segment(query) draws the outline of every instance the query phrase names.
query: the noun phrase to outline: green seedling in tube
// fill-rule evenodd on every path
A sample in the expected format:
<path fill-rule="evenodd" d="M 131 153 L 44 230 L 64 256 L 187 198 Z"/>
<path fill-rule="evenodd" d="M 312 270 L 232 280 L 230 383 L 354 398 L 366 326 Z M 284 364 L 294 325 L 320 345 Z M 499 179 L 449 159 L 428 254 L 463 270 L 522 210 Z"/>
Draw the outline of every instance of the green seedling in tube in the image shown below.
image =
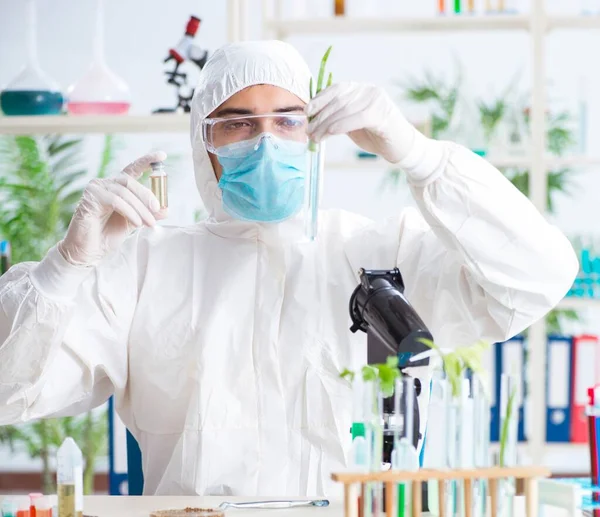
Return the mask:
<path fill-rule="evenodd" d="M 499 461 L 501 468 L 506 466 L 505 454 L 508 441 L 509 437 L 509 431 L 511 423 L 511 419 L 513 415 L 513 408 L 514 402 L 516 395 L 516 390 L 512 390 L 509 396 L 506 409 L 506 414 L 503 422 L 500 439 L 500 448 Z"/>
<path fill-rule="evenodd" d="M 318 223 L 318 216 L 319 194 L 320 178 L 322 174 L 324 166 L 324 153 L 320 144 L 310 140 L 308 146 L 310 153 L 310 162 L 308 188 L 308 195 L 306 229 L 306 235 L 311 242 L 316 238 Z M 326 64 L 332 49 L 331 45 L 325 53 L 321 61 L 315 93 L 312 77 L 309 86 L 311 100 L 322 91 L 325 77 L 325 70 Z M 333 78 L 330 72 L 325 87 L 331 86 Z M 312 121 L 313 117 L 308 120 Z"/>

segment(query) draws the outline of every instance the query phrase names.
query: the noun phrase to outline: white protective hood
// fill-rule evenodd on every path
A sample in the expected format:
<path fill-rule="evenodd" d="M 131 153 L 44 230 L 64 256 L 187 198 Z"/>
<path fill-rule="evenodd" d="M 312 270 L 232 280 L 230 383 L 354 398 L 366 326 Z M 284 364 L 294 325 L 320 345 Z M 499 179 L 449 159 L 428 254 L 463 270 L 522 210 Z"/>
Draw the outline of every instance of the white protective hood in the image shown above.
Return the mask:
<path fill-rule="evenodd" d="M 255 85 L 264 84 L 280 87 L 294 94 L 308 104 L 311 73 L 304 59 L 294 47 L 282 41 L 254 41 L 252 42 L 232 43 L 217 49 L 207 62 L 203 69 L 192 101 L 191 116 L 191 139 L 196 181 L 198 189 L 209 215 L 209 219 L 215 222 L 222 222 L 232 219 L 221 207 L 221 194 L 202 136 L 202 121 L 228 99 L 245 88 Z"/>

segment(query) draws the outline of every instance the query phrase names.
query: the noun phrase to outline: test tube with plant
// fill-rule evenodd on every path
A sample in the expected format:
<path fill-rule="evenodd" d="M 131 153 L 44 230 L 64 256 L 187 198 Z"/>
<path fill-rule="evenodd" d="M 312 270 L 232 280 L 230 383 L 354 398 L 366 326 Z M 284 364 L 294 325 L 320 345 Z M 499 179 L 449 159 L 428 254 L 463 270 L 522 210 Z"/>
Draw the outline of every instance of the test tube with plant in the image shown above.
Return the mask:
<path fill-rule="evenodd" d="M 368 470 L 375 472 L 382 470 L 383 448 L 383 427 L 381 419 L 383 412 L 383 398 L 390 398 L 394 393 L 396 382 L 401 376 L 398 366 L 398 358 L 392 356 L 387 358 L 386 363 L 366 365 L 362 367 L 360 373 L 364 386 L 364 397 L 361 402 L 365 406 L 360 412 L 365 420 L 364 424 L 366 428 L 367 446 L 368 450 L 364 456 L 369 458 Z M 379 482 L 370 482 L 365 485 L 365 498 L 362 502 L 363 509 L 360 513 L 366 517 L 372 515 L 373 508 L 381 509 L 383 505 L 383 485 Z M 354 382 L 356 372 L 345 369 L 340 376 Z"/>
<path fill-rule="evenodd" d="M 499 467 L 515 466 L 517 462 L 518 418 L 518 399 L 520 390 L 521 380 L 520 375 L 514 374 L 502 374 L 501 381 L 500 408 L 501 409 Z M 498 503 L 497 514 L 500 517 L 512 517 L 514 510 L 514 497 L 516 493 L 516 487 L 514 478 L 500 480 L 498 484 L 498 495 L 497 499 Z"/>
<path fill-rule="evenodd" d="M 324 167 L 324 144 L 315 142 L 310 140 L 308 145 L 309 153 L 309 172 L 306 187 L 306 202 L 307 212 L 305 233 L 307 238 L 312 241 L 316 238 L 318 226 L 318 214 L 320 194 L 320 180 Z M 325 69 L 332 47 L 330 46 L 325 53 L 321 61 L 315 91 L 312 77 L 309 86 L 311 100 L 324 89 L 323 85 L 325 77 Z M 332 84 L 332 74 L 329 73 L 325 88 Z M 312 121 L 312 116 L 308 121 Z"/>
<path fill-rule="evenodd" d="M 480 374 L 474 373 L 472 377 L 473 406 L 473 436 L 474 452 L 473 459 L 475 468 L 486 468 L 490 466 L 490 406 L 487 388 L 487 380 Z M 473 483 L 473 504 L 472 513 L 473 517 L 485 517 L 487 513 L 487 498 L 488 494 L 487 485 L 487 480 L 483 479 L 476 479 Z"/>
<path fill-rule="evenodd" d="M 472 398 L 468 393 L 468 382 L 465 378 L 465 374 L 468 369 L 478 378 L 484 377 L 485 373 L 482 367 L 482 356 L 489 345 L 483 341 L 467 347 L 460 347 L 450 352 L 445 352 L 431 340 L 421 339 L 424 344 L 437 352 L 442 362 L 449 394 L 446 398 L 446 410 L 445 423 L 447 434 L 445 440 L 446 468 L 472 468 L 472 463 L 485 456 L 485 451 L 489 446 L 489 440 L 484 439 L 487 435 L 471 428 L 478 403 L 475 396 L 481 394 L 479 389 L 472 388 Z M 445 502 L 445 513 L 453 516 L 456 512 L 465 513 L 464 491 L 458 489 L 457 482 L 447 482 Z M 485 512 L 485 504 L 481 504 L 482 484 L 475 480 L 471 502 L 471 514 L 476 516 L 481 515 L 481 511 Z M 438 483 L 430 483 L 430 509 L 434 515 L 439 515 L 438 502 Z M 481 425 L 489 427 L 489 412 L 480 418 Z"/>

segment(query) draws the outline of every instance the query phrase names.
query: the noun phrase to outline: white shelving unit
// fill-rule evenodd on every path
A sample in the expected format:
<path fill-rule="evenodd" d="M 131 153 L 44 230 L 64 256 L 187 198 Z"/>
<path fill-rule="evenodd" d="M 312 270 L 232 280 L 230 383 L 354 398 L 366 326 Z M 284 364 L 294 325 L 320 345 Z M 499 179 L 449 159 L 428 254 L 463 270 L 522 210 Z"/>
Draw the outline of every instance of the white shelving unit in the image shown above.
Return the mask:
<path fill-rule="evenodd" d="M 583 157 L 558 159 L 546 157 L 546 69 L 545 65 L 546 37 L 550 31 L 560 29 L 600 29 L 600 16 L 551 16 L 546 11 L 545 0 L 532 0 L 530 13 L 526 15 L 444 16 L 420 19 L 408 18 L 383 19 L 339 17 L 311 19 L 282 19 L 280 0 L 262 0 L 263 37 L 283 39 L 293 34 L 351 34 L 359 32 L 387 32 L 406 33 L 410 32 L 493 31 L 519 30 L 528 32 L 531 38 L 532 85 L 531 112 L 532 156 L 522 159 L 504 159 L 492 160 L 496 166 L 527 166 L 531 172 L 529 189 L 531 201 L 542 213 L 546 213 L 547 186 L 547 171 L 556 165 L 587 166 L 600 164 L 600 160 Z M 546 464 L 550 461 L 553 467 L 565 472 L 560 460 L 554 464 L 561 451 L 578 457 L 586 454 L 581 446 L 568 444 L 546 444 L 545 375 L 539 375 L 546 370 L 539 365 L 546 365 L 546 325 L 543 319 L 529 328 L 529 393 L 532 411 L 529 416 L 536 424 L 529 427 L 534 430 L 525 447 L 527 457 L 535 464 Z M 329 163 L 328 167 L 349 168 L 389 167 L 381 161 L 365 159 L 347 162 Z M 567 308 L 600 306 L 600 302 L 584 300 L 566 299 L 560 306 Z"/>
<path fill-rule="evenodd" d="M 391 170 L 395 166 L 381 159 L 372 157 L 374 158 L 359 158 L 351 160 L 337 161 L 326 161 L 327 167 L 342 170 Z M 571 157 L 547 157 L 544 162 L 547 169 L 553 169 L 563 167 L 584 168 L 594 166 L 600 167 L 600 157 L 573 156 Z M 488 161 L 498 168 L 522 168 L 531 166 L 532 159 L 527 157 L 489 157 Z"/>
<path fill-rule="evenodd" d="M 0 117 L 0 134 L 71 134 L 100 133 L 104 134 L 113 133 L 155 133 L 188 132 L 190 127 L 190 119 L 189 114 L 157 114 L 137 116 L 132 115 L 118 116 L 69 116 L 65 115 L 45 116 Z"/>

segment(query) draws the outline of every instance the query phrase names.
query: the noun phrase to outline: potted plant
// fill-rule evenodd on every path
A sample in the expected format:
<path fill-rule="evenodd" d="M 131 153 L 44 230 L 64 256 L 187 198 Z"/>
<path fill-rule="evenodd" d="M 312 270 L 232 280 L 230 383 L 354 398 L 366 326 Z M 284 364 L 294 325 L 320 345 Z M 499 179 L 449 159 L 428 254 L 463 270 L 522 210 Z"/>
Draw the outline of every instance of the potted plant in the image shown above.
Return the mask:
<path fill-rule="evenodd" d="M 31 136 L 17 136 L 0 138 L 0 236 L 12 242 L 13 262 L 30 261 L 39 261 L 51 246 L 61 239 L 66 230 L 89 173 L 83 166 L 83 143 L 82 139 L 59 136 L 49 136 L 38 138 Z M 33 458 L 40 458 L 42 462 L 42 488 L 45 494 L 56 492 L 51 465 L 51 460 L 65 437 L 70 436 L 80 445 L 85 462 L 84 469 L 84 493 L 92 493 L 96 460 L 107 452 L 107 411 L 90 411 L 82 416 L 57 419 L 46 419 L 24 425 L 0 427 L 0 443 L 8 444 L 11 448 L 24 450 Z M 109 134 L 105 138 L 96 177 L 104 177 L 114 157 L 115 141 Z"/>

